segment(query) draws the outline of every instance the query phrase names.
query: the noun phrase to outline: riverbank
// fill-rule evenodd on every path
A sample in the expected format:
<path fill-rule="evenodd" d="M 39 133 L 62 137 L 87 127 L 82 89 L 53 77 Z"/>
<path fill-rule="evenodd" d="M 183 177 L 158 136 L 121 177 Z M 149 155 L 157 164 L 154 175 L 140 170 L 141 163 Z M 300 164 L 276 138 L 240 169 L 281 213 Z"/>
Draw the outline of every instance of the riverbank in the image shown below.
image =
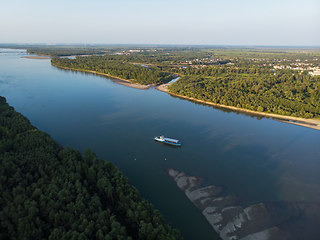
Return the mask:
<path fill-rule="evenodd" d="M 36 59 L 38 59 L 42 60 L 51 59 L 51 57 L 43 56 L 24 56 L 20 58 Z"/>
<path fill-rule="evenodd" d="M 168 86 L 169 88 L 170 83 L 165 83 L 167 84 L 163 84 L 156 87 L 157 90 L 169 93 Z"/>
<path fill-rule="evenodd" d="M 304 127 L 320 130 L 320 120 L 312 119 L 307 119 L 295 117 L 281 115 L 269 113 L 259 112 L 241 108 L 219 104 L 214 103 L 201 100 L 177 94 L 171 93 L 169 92 L 168 88 L 170 84 L 166 83 L 168 84 L 163 84 L 156 87 L 157 90 L 169 93 L 171 95 L 190 100 L 214 106 L 230 109 L 236 111 L 238 111 L 248 113 L 255 115 L 274 118 L 280 122 L 293 124 Z"/>
<path fill-rule="evenodd" d="M 119 84 L 133 88 L 144 90 L 146 90 L 152 87 L 156 86 L 156 84 L 152 84 L 144 85 L 133 83 L 128 80 L 106 74 L 95 71 L 86 70 L 70 68 L 58 66 L 54 64 L 50 63 L 54 66 L 58 68 L 69 70 L 79 71 L 84 72 L 94 73 L 94 74 L 106 76 L 110 78 L 111 78 L 112 81 Z"/>
<path fill-rule="evenodd" d="M 214 103 L 193 98 L 184 96 L 178 94 L 170 93 L 168 89 L 170 83 L 166 83 L 156 87 L 157 90 L 165 92 L 171 95 L 190 100 L 198 102 L 209 105 L 215 106 L 232 110 L 237 111 L 243 112 L 255 115 L 274 118 L 278 121 L 285 123 L 288 123 L 304 127 L 320 130 L 320 120 L 311 119 L 307 119 L 294 117 L 275 114 L 269 113 L 259 112 L 241 108 L 219 104 Z M 116 83 L 133 88 L 144 90 L 150 89 L 152 87 L 156 86 L 156 84 L 140 85 L 142 84 L 131 83 L 130 81 L 106 74 L 95 71 L 84 70 L 80 69 L 76 69 L 58 66 L 51 63 L 55 67 L 63 69 L 79 71 L 92 73 L 106 76 Z"/>

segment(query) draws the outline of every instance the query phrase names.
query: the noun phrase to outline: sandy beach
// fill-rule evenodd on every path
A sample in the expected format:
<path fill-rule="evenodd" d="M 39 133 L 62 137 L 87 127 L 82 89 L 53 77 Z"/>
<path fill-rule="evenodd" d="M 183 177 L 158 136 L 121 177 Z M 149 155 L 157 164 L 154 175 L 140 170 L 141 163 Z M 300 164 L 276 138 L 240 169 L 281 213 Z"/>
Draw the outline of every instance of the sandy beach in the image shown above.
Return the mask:
<path fill-rule="evenodd" d="M 181 95 L 175 94 L 169 92 L 168 87 L 171 84 L 164 84 L 157 87 L 156 88 L 157 90 L 169 93 L 171 95 L 177 96 L 181 98 L 188 99 L 194 101 L 199 102 L 210 105 L 216 106 L 233 110 L 238 111 L 244 112 L 260 116 L 275 118 L 275 120 L 285 123 L 295 124 L 296 125 L 310 128 L 318 130 L 320 130 L 320 120 L 312 119 L 307 119 L 295 117 L 281 115 L 268 113 L 254 111 L 235 107 L 217 104 L 211 102 L 207 102 L 205 101 L 192 98 Z"/>
<path fill-rule="evenodd" d="M 131 82 L 127 80 L 121 79 L 114 77 L 106 75 L 109 77 L 111 77 L 113 82 L 123 85 L 130 87 L 139 89 L 146 90 L 152 87 L 156 86 L 156 84 L 141 85 L 139 84 L 131 83 Z"/>
<path fill-rule="evenodd" d="M 167 84 L 163 84 L 156 87 L 157 90 L 169 93 L 168 89 L 168 85 L 169 87 L 170 83 L 165 83 Z"/>

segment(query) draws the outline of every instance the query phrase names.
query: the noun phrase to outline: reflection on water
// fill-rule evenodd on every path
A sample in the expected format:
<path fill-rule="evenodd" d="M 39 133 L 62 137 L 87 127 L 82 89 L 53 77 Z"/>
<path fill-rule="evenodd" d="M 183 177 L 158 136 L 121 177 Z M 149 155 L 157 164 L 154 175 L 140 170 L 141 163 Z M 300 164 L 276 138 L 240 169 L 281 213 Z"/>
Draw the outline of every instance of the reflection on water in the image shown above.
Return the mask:
<path fill-rule="evenodd" d="M 153 89 L 142 91 L 122 86 L 112 82 L 106 77 L 83 72 L 60 69 L 50 65 L 50 60 L 25 59 L 14 52 L 0 55 L 0 95 L 6 97 L 9 104 L 29 118 L 32 124 L 41 130 L 48 132 L 53 138 L 63 145 L 76 148 L 83 152 L 89 147 L 101 158 L 110 160 L 131 179 L 131 183 L 164 214 L 167 221 L 172 222 L 174 227 L 179 227 L 185 239 L 217 239 L 217 235 L 212 232 L 212 228 L 197 209 L 189 202 L 165 171 L 166 167 L 186 172 L 189 176 L 199 176 L 205 179 L 207 185 L 215 185 L 223 187 L 223 196 L 232 195 L 238 196 L 240 205 L 245 207 L 256 203 L 267 202 L 298 204 L 320 204 L 320 178 L 319 131 L 292 125 L 261 117 L 178 98 Z M 160 134 L 178 139 L 184 144 L 179 149 L 159 144 L 152 139 Z M 311 227 L 304 230 L 306 236 L 310 236 L 318 230 Z M 317 218 L 307 214 L 309 222 L 315 222 L 319 225 Z"/>
<path fill-rule="evenodd" d="M 265 118 L 266 119 L 277 119 L 277 118 L 265 116 L 257 115 L 246 112 L 239 110 L 239 111 L 226 108 L 218 106 L 211 105 L 196 101 L 189 99 L 184 98 L 177 96 L 171 95 L 171 97 L 180 99 L 182 100 L 191 102 L 197 105 L 205 106 L 222 111 L 222 112 L 231 113 L 240 114 L 257 119 L 257 120 L 261 120 Z M 286 120 L 280 119 L 283 121 L 293 121 L 291 120 Z"/>

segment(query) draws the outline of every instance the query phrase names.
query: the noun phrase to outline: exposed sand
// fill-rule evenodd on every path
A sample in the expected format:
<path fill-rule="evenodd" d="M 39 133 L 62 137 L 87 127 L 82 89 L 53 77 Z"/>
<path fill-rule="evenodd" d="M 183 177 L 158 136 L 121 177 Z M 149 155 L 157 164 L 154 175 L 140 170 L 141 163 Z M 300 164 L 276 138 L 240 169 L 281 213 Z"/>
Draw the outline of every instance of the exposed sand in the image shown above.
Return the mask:
<path fill-rule="evenodd" d="M 45 59 L 51 59 L 51 57 L 45 56 L 22 56 L 21 58 L 36 59 L 44 60 Z"/>
<path fill-rule="evenodd" d="M 145 90 L 150 88 L 156 86 L 156 84 L 140 85 L 140 84 L 131 83 L 131 82 L 127 80 L 121 79 L 115 77 L 109 76 L 110 77 L 111 77 L 113 82 L 123 85 L 134 88 Z"/>
<path fill-rule="evenodd" d="M 156 87 L 157 90 L 169 93 L 168 89 L 168 85 L 169 87 L 170 83 L 165 83 L 167 84 L 163 84 Z"/>
<path fill-rule="evenodd" d="M 159 86 L 155 88 L 160 91 L 166 92 L 172 95 L 187 99 L 194 101 L 199 102 L 210 105 L 216 106 L 233 110 L 238 111 L 244 112 L 256 115 L 275 118 L 279 121 L 281 122 L 293 124 L 318 130 L 320 130 L 320 120 L 312 119 L 307 119 L 294 117 L 275 114 L 260 112 L 245 109 L 229 106 L 217 104 L 211 102 L 207 102 L 202 100 L 194 99 L 196 98 L 187 97 L 182 95 L 174 94 L 169 92 L 168 87 L 171 84 L 164 84 Z"/>

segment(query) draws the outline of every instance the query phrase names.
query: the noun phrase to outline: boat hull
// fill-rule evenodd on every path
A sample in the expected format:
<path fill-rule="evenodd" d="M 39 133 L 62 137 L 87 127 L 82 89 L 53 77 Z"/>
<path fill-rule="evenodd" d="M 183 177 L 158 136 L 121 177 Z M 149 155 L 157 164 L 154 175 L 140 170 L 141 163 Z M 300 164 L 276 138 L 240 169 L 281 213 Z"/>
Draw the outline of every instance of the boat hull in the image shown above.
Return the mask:
<path fill-rule="evenodd" d="M 165 138 L 162 136 L 158 137 L 155 137 L 154 139 L 159 142 L 167 144 L 174 146 L 178 146 L 179 147 L 181 146 L 181 142 L 180 142 L 177 140 L 173 139 L 169 139 L 169 140 Z"/>

